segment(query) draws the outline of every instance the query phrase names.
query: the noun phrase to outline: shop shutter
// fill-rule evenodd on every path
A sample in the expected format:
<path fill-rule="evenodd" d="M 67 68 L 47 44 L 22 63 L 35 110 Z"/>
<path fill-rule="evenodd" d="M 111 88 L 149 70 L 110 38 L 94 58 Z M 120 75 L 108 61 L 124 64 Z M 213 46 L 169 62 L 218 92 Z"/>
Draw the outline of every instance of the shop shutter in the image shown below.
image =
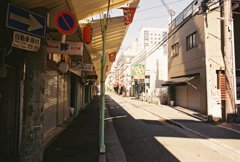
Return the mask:
<path fill-rule="evenodd" d="M 50 130 L 56 127 L 56 120 L 57 102 L 57 95 L 58 97 L 57 90 L 57 71 L 53 70 L 48 70 L 46 73 L 46 78 L 45 95 L 44 112 L 44 125 L 43 129 L 44 133 L 44 136 L 47 135 Z"/>

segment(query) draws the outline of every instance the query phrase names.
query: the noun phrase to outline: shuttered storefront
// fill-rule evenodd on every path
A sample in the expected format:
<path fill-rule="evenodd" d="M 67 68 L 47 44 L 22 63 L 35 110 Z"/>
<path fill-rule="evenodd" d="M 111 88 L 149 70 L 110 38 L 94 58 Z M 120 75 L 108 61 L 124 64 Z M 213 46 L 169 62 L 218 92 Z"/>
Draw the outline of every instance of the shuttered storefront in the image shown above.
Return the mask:
<path fill-rule="evenodd" d="M 184 86 L 176 86 L 176 105 L 187 108 L 198 111 L 200 111 L 200 93 L 199 89 L 200 85 L 200 78 L 198 75 L 196 78 L 188 82 L 190 83 Z"/>
<path fill-rule="evenodd" d="M 70 115 L 70 83 L 70 77 L 67 75 L 59 75 L 58 78 L 58 101 L 57 118 L 57 125 L 60 126 L 68 119 L 69 119 Z"/>
<path fill-rule="evenodd" d="M 62 126 L 66 120 L 68 120 L 70 116 L 70 86 L 71 82 L 70 81 L 70 77 L 67 75 L 59 75 L 56 70 L 48 70 L 46 73 L 46 81 L 45 94 L 44 115 L 44 127 L 43 129 L 45 137 L 48 133 L 50 131 L 58 126 Z"/>
<path fill-rule="evenodd" d="M 57 90 L 58 92 L 57 85 L 57 71 L 55 70 L 48 70 L 46 73 L 45 93 L 44 113 L 44 125 L 43 132 L 44 130 L 44 135 L 46 135 L 48 131 L 52 130 L 51 129 L 56 127 L 56 120 L 57 102 L 57 95 L 58 97 Z"/>

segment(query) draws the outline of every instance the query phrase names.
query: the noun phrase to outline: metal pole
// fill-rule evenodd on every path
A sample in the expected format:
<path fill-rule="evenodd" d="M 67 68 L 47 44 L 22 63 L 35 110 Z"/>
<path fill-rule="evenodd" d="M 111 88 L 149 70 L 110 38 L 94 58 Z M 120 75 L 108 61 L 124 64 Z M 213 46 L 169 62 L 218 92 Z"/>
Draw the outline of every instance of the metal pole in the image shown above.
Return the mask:
<path fill-rule="evenodd" d="M 235 105 L 234 84 L 234 75 L 233 68 L 234 68 L 233 64 L 235 64 L 233 61 L 234 56 L 233 55 L 232 42 L 233 42 L 232 33 L 232 17 L 231 4 L 231 0 L 224 0 L 224 54 L 225 58 L 224 59 L 225 63 L 226 85 L 226 119 L 229 120 L 229 115 L 233 115 L 235 112 Z"/>
<path fill-rule="evenodd" d="M 102 52 L 101 69 L 101 92 L 100 99 L 101 97 L 100 106 L 100 153 L 105 153 L 105 142 L 104 137 L 104 128 L 105 110 L 105 72 L 106 54 L 106 30 L 107 26 L 106 21 L 106 14 L 104 14 L 104 20 L 102 30 L 102 43 L 103 41 L 102 49 L 103 47 Z"/>
<path fill-rule="evenodd" d="M 236 65 L 235 60 L 236 62 L 235 57 L 235 47 L 234 32 L 234 23 L 232 13 L 231 16 L 231 44 L 233 59 L 232 57 L 233 63 L 233 85 L 234 95 L 234 99 L 235 113 L 237 113 L 237 103 L 236 105 L 237 101 L 237 89 L 236 85 L 237 87 L 236 82 Z"/>

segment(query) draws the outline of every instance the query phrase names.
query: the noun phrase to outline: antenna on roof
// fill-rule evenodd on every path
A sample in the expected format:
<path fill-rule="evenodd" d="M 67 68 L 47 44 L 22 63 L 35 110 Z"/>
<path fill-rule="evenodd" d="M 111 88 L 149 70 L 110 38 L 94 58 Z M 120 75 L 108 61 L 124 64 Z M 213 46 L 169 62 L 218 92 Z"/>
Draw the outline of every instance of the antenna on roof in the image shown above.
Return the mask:
<path fill-rule="evenodd" d="M 161 0 L 161 1 L 164 6 L 168 11 L 168 13 L 170 16 L 170 20 L 169 20 L 171 23 L 172 19 L 172 18 L 175 14 L 175 12 L 168 6 L 164 0 Z"/>

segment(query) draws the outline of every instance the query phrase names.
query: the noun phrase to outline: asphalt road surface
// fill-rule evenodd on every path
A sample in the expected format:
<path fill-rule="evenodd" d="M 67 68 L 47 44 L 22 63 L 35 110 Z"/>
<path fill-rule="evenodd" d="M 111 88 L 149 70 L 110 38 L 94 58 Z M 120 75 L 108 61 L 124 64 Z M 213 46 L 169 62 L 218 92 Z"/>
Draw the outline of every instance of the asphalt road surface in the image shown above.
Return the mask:
<path fill-rule="evenodd" d="M 115 95 L 111 95 L 111 99 L 108 95 L 105 102 L 110 115 L 113 119 L 114 126 L 123 149 L 128 162 L 166 162 L 168 161 L 173 162 L 177 161 L 192 162 L 206 162 L 210 161 L 215 162 L 224 162 L 239 161 L 240 158 L 238 154 L 215 142 L 210 139 L 206 139 L 166 121 L 154 112 L 148 111 L 148 106 L 132 99 Z"/>

